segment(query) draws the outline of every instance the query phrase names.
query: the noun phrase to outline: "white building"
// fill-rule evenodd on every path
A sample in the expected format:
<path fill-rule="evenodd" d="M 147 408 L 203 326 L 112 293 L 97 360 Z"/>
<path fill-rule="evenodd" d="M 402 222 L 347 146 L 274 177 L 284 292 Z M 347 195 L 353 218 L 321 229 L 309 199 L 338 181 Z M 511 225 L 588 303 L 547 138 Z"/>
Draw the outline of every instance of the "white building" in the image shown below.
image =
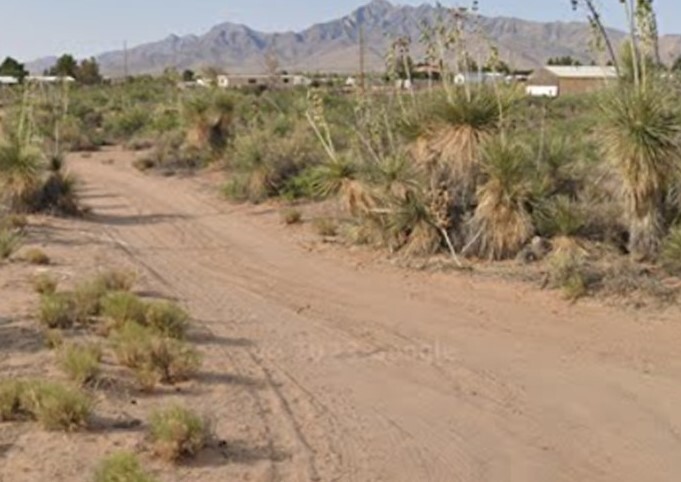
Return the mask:
<path fill-rule="evenodd" d="M 601 89 L 609 83 L 617 79 L 617 70 L 613 67 L 589 66 L 547 66 L 534 72 L 529 78 L 526 89 L 526 93 L 531 96 L 546 97 L 556 97 L 568 94 L 579 94 L 591 92 Z"/>
<path fill-rule="evenodd" d="M 30 76 L 26 77 L 26 81 L 29 82 L 47 84 L 52 84 L 64 82 L 67 83 L 71 83 L 75 82 L 75 78 L 68 76 L 46 76 Z"/>
<path fill-rule="evenodd" d="M 217 85 L 221 88 L 235 88 L 265 86 L 274 85 L 277 87 L 307 87 L 312 84 L 312 80 L 305 76 L 301 75 L 279 75 L 273 76 L 262 74 L 234 74 L 230 75 L 226 74 L 217 75 Z"/>
<path fill-rule="evenodd" d="M 19 81 L 17 78 L 10 76 L 0 76 L 0 85 L 15 85 L 19 83 Z"/>

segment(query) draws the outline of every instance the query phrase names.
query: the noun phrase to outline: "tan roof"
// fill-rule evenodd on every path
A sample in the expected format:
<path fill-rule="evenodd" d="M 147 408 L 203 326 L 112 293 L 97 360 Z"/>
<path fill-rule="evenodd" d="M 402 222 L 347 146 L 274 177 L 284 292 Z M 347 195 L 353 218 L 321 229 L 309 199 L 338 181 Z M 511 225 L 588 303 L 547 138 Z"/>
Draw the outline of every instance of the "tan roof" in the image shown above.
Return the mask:
<path fill-rule="evenodd" d="M 583 79 L 587 78 L 592 79 L 615 78 L 617 77 L 617 72 L 614 67 L 592 66 L 548 66 L 544 68 L 552 74 L 561 78 L 578 78 Z"/>

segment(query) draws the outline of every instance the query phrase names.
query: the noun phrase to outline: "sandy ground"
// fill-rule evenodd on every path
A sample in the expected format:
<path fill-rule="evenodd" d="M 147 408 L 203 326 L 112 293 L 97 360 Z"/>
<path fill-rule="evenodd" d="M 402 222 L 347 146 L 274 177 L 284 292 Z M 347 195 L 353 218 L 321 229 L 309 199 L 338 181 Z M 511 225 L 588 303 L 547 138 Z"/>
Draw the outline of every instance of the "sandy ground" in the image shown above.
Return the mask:
<path fill-rule="evenodd" d="M 108 394 L 133 402 L 124 414 L 139 418 L 162 399 L 177 398 L 212 416 L 218 443 L 191 465 L 173 470 L 149 461 L 163 481 L 551 481 L 681 481 L 681 329 L 678 312 L 651 315 L 621 311 L 591 303 L 568 305 L 555 294 L 524 285 L 455 274 L 408 271 L 324 246 L 299 228 L 284 228 L 268 207 L 236 207 L 222 201 L 204 179 L 143 176 L 130 167 L 130 154 L 103 151 L 88 158 L 73 155 L 68 164 L 84 181 L 83 199 L 94 211 L 86 221 L 66 222 L 65 248 L 71 258 L 94 259 L 134 266 L 141 271 L 145 289 L 181 301 L 197 317 L 195 340 L 204 354 L 205 366 L 199 379 L 177 393 L 141 398 L 132 393 Z M 134 431 L 91 433 L 67 436 L 41 433 L 26 426 L 0 427 L 0 481 L 82 480 L 100 455 L 121 446 L 143 451 L 142 435 Z M 0 315 L 11 330 L 11 318 L 23 319 L 27 301 L 7 301 L 4 283 Z M 3 359 L 2 372 L 19 370 L 20 358 Z M 0 268 L 0 278 L 19 268 Z"/>

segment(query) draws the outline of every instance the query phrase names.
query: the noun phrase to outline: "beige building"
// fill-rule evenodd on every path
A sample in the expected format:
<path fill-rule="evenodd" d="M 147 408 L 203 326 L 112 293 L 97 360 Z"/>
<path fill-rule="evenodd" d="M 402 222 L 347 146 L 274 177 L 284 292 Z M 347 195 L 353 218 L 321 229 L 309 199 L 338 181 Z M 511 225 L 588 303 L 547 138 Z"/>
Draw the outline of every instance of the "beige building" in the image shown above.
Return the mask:
<path fill-rule="evenodd" d="M 529 77 L 526 88 L 527 94 L 533 96 L 556 97 L 563 95 L 587 93 L 601 89 L 609 83 L 617 79 L 617 73 L 615 67 L 587 66 L 547 66 L 537 70 Z"/>

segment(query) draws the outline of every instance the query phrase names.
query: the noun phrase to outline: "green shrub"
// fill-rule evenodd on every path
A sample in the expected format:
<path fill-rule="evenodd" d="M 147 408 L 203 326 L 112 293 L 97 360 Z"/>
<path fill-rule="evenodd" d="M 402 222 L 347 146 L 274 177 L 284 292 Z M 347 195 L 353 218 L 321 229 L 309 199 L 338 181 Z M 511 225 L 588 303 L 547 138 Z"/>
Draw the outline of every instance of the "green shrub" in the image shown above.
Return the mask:
<path fill-rule="evenodd" d="M 18 250 L 22 243 L 22 237 L 17 231 L 4 228 L 5 229 L 0 229 L 0 260 L 6 260 L 11 256 Z"/>
<path fill-rule="evenodd" d="M 37 248 L 33 248 L 23 252 L 22 259 L 27 262 L 34 265 L 49 265 L 51 261 L 48 255 L 41 250 Z"/>
<path fill-rule="evenodd" d="M 148 474 L 143 470 L 139 461 L 134 454 L 125 452 L 118 452 L 104 459 L 98 466 L 95 472 L 94 482 L 155 482 L 155 478 Z"/>
<path fill-rule="evenodd" d="M 183 338 L 187 330 L 189 319 L 188 313 L 174 303 L 162 301 L 148 303 L 145 320 L 147 325 L 163 334 L 163 335 L 175 338 Z"/>
<path fill-rule="evenodd" d="M 574 301 L 587 295 L 590 287 L 589 274 L 587 270 L 586 262 L 582 256 L 573 252 L 566 251 L 557 253 L 552 256 L 549 263 L 549 281 L 552 287 L 561 289 L 566 299 Z"/>
<path fill-rule="evenodd" d="M 136 322 L 142 324 L 145 322 L 146 314 L 146 304 L 137 296 L 131 293 L 122 291 L 110 293 L 103 298 L 101 304 L 102 309 L 101 313 L 112 322 L 114 326 L 121 326 L 127 322 Z"/>
<path fill-rule="evenodd" d="M 73 299 L 70 294 L 62 293 L 54 293 L 41 296 L 40 305 L 40 321 L 46 328 L 53 329 L 66 329 L 72 327 L 75 321 L 75 315 Z"/>
<path fill-rule="evenodd" d="M 157 455 L 165 460 L 176 462 L 182 459 L 195 457 L 206 445 L 210 436 L 209 427 L 207 421 L 186 408 L 176 405 L 152 413 L 150 420 L 150 436 L 154 451 Z"/>
<path fill-rule="evenodd" d="M 47 273 L 43 273 L 38 275 L 33 278 L 33 287 L 35 292 L 42 295 L 50 295 L 55 293 L 57 289 L 58 283 L 55 277 Z"/>
<path fill-rule="evenodd" d="M 21 408 L 29 413 L 47 430 L 75 431 L 86 427 L 93 405 L 91 399 L 80 391 L 57 383 L 44 381 L 27 382 L 21 394 Z"/>
<path fill-rule="evenodd" d="M 92 382 L 98 377 L 101 371 L 100 363 L 102 358 L 102 350 L 98 345 L 92 344 L 88 345 L 70 344 L 63 347 L 60 356 L 60 366 L 70 379 L 74 381 L 80 385 L 84 385 Z"/>

